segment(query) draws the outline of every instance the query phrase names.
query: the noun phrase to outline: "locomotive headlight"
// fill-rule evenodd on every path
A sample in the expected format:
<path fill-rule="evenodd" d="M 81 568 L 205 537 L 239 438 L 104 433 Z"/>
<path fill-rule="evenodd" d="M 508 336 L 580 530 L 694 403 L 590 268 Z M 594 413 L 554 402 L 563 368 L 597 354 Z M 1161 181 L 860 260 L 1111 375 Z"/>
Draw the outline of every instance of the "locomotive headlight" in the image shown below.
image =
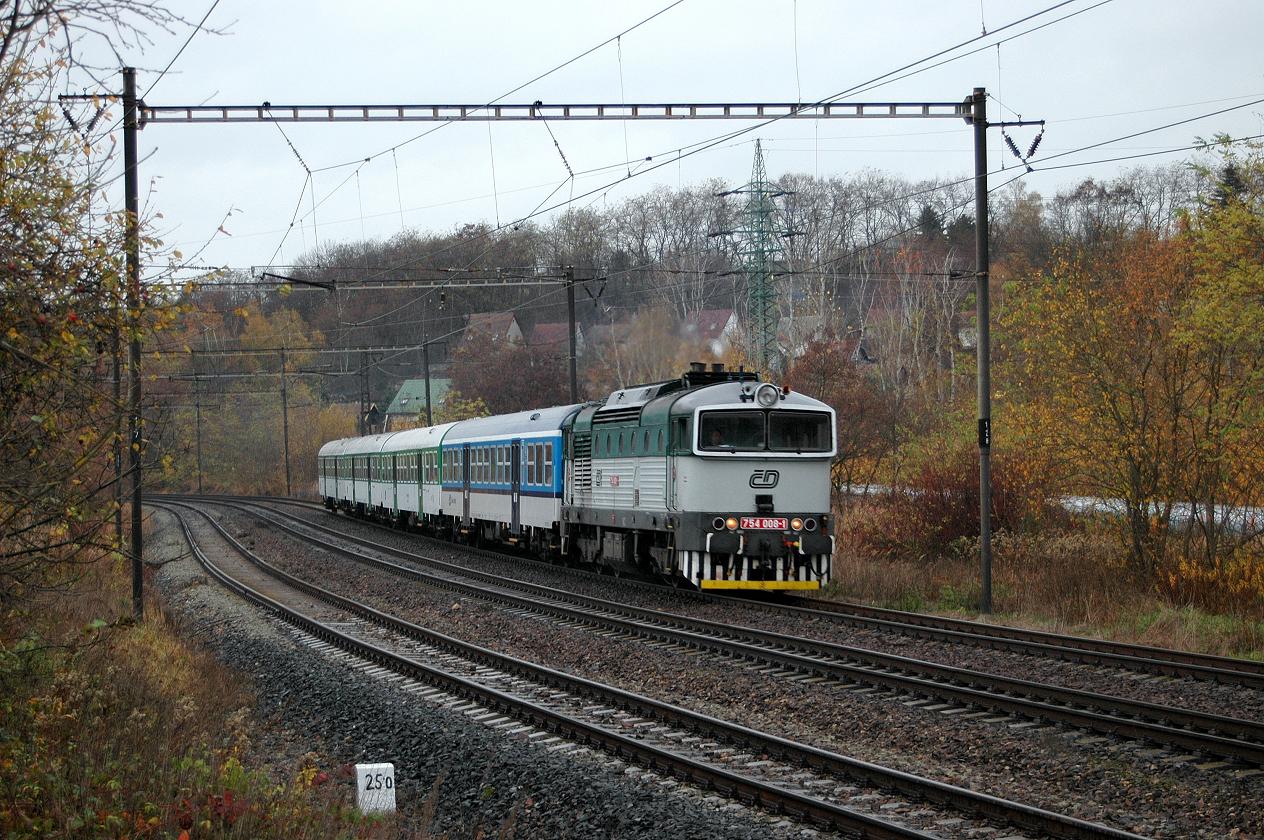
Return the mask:
<path fill-rule="evenodd" d="M 801 530 L 804 524 L 803 520 L 799 518 L 792 519 L 790 524 L 792 530 L 797 531 Z"/>
<path fill-rule="evenodd" d="M 774 385 L 770 383 L 764 383 L 757 388 L 755 394 L 755 399 L 758 404 L 765 408 L 770 408 L 774 406 L 778 403 L 780 396 L 780 390 Z"/>
<path fill-rule="evenodd" d="M 809 518 L 805 520 L 804 525 L 805 529 L 810 532 L 816 530 L 817 524 L 816 519 Z"/>
<path fill-rule="evenodd" d="M 716 516 L 713 520 L 712 525 L 713 530 L 717 531 L 721 530 L 725 527 L 726 523 L 725 518 Z"/>
<path fill-rule="evenodd" d="M 726 520 L 725 524 L 729 530 L 736 530 L 738 525 L 738 520 L 734 517 L 730 517 Z"/>

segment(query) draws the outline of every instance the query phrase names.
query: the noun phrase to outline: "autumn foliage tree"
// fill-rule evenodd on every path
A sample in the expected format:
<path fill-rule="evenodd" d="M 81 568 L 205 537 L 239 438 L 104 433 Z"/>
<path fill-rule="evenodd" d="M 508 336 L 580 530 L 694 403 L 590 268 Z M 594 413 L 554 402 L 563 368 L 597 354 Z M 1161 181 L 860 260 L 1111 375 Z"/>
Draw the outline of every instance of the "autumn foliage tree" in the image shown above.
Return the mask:
<path fill-rule="evenodd" d="M 570 403 L 568 358 L 552 348 L 533 348 L 491 335 L 476 332 L 467 336 L 453 352 L 450 370 L 452 388 L 463 400 L 479 400 L 491 414 L 509 413 L 539 407 Z"/>
<path fill-rule="evenodd" d="M 99 129 L 121 115 L 108 101 L 94 102 L 96 136 L 65 117 L 55 101 L 69 71 L 77 69 L 74 48 L 106 31 L 122 41 L 137 35 L 136 24 L 172 19 L 155 5 L 118 2 L 14 2 L 5 3 L 0 20 L 0 310 L 4 317 L 0 341 L 0 612 L 5 614 L 39 590 L 68 581 L 83 561 L 94 558 L 116 541 L 108 526 L 114 513 L 112 448 L 121 411 L 109 383 L 111 341 L 116 329 L 132 323 L 120 305 L 123 219 L 110 212 L 101 187 L 116 159 L 110 156 L 111 143 Z M 150 331 L 164 319 L 157 297 L 134 316 L 138 329 Z"/>
<path fill-rule="evenodd" d="M 855 341 L 820 340 L 811 342 L 786 376 L 785 385 L 828 403 L 836 412 L 837 453 L 832 471 L 835 492 L 872 482 L 886 457 L 900 442 L 901 433 L 894 399 L 879 388 L 877 380 L 853 361 Z"/>
<path fill-rule="evenodd" d="M 1260 504 L 1264 465 L 1264 187 L 1259 149 L 1232 160 L 1241 176 L 1233 192 L 1190 213 L 1182 230 L 1168 237 L 1142 231 L 1118 238 L 1110 247 L 1064 251 L 1046 273 L 1016 284 L 1002 323 L 1003 342 L 1018 368 L 1005 389 L 1013 396 L 1021 445 L 1042 450 L 1075 490 L 1122 502 L 1124 543 L 1135 568 L 1151 573 L 1180 559 L 1213 567 L 1249 547 L 1259 532 L 1244 517 L 1245 507 Z"/>

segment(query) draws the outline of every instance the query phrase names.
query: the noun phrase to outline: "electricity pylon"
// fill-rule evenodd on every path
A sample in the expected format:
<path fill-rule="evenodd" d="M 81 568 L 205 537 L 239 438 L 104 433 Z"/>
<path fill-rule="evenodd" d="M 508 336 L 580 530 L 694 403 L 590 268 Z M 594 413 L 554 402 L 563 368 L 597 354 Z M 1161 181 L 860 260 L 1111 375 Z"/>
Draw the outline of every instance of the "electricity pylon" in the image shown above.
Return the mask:
<path fill-rule="evenodd" d="M 771 371 L 776 353 L 776 335 L 779 318 L 778 294 L 775 281 L 778 260 L 784 256 L 783 238 L 788 234 L 779 226 L 776 199 L 787 194 L 771 185 L 768 181 L 761 142 L 757 139 L 751 179 L 746 186 L 720 194 L 725 195 L 741 194 L 746 196 L 743 226 L 727 232 L 737 237 L 737 253 L 747 285 L 747 343 L 749 358 L 759 364 L 762 370 Z"/>

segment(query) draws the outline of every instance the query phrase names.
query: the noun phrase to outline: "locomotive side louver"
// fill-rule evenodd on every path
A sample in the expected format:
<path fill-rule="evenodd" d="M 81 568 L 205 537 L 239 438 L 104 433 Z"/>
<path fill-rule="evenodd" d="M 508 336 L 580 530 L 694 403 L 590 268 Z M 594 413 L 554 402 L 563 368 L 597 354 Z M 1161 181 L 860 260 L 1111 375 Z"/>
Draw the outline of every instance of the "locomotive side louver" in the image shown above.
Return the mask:
<path fill-rule="evenodd" d="M 594 426 L 613 423 L 639 422 L 642 409 L 641 405 L 598 410 L 591 421 Z"/>

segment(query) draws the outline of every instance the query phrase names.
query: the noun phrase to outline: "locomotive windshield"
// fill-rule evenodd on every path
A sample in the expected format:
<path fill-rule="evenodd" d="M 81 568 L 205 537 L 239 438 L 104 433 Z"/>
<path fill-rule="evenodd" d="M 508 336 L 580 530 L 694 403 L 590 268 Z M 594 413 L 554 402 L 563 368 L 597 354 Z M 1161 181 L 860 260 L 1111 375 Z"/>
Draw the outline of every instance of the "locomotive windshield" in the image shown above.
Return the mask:
<path fill-rule="evenodd" d="M 770 451 L 804 453 L 813 452 L 829 452 L 831 448 L 831 430 L 828 413 L 789 411 L 729 410 L 702 412 L 700 419 L 698 446 L 702 451 L 733 452 L 749 452 Z"/>
<path fill-rule="evenodd" d="M 802 452 L 828 452 L 831 448 L 831 441 L 829 415 L 815 412 L 772 412 L 769 416 L 769 449 L 777 451 Z"/>
<path fill-rule="evenodd" d="M 765 449 L 765 416 L 763 411 L 725 411 L 723 412 L 705 412 L 701 415 L 700 428 L 700 447 L 707 450 L 718 451 L 761 451 Z"/>

